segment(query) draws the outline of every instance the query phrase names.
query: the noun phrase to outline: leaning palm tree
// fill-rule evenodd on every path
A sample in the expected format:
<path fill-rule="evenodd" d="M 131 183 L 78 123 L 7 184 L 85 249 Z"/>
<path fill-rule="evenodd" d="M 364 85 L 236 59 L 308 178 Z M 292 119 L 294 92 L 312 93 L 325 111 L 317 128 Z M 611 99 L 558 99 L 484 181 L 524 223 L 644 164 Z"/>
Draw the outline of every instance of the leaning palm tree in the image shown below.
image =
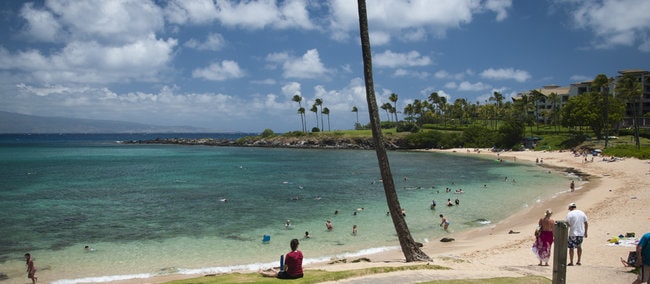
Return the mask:
<path fill-rule="evenodd" d="M 305 108 L 303 107 L 299 107 L 297 112 L 300 116 L 301 118 L 302 128 L 303 133 L 306 132 L 306 128 L 305 113 Z"/>
<path fill-rule="evenodd" d="M 321 131 L 325 130 L 324 129 L 323 116 L 323 100 L 319 98 L 318 97 L 315 101 L 315 105 L 320 107 L 321 119 Z"/>
<path fill-rule="evenodd" d="M 315 113 L 316 117 L 316 128 L 319 129 L 320 129 L 318 124 L 318 109 L 316 105 L 312 105 L 312 108 L 311 106 L 310 111 Z"/>
<path fill-rule="evenodd" d="M 395 121 L 396 122 L 398 122 L 397 111 L 396 112 L 397 108 L 398 95 L 394 93 L 391 93 L 390 97 L 389 95 L 389 101 L 393 103 L 393 110 Z"/>
<path fill-rule="evenodd" d="M 355 105 L 354 107 L 353 105 L 352 112 L 355 112 L 356 114 L 356 122 L 355 126 L 358 125 L 359 125 L 358 113 L 358 109 Z"/>
<path fill-rule="evenodd" d="M 383 109 L 385 112 L 386 110 L 387 120 L 390 121 L 390 115 L 392 107 L 392 106 L 389 102 L 382 104 L 381 109 Z"/>
<path fill-rule="evenodd" d="M 306 124 L 304 115 L 304 109 L 301 104 L 302 98 L 300 95 L 294 95 L 292 99 L 292 101 L 297 102 L 299 105 L 298 114 L 300 115 L 301 121 L 302 131 L 305 132 L 306 132 Z M 303 110 L 301 113 L 300 110 L 301 109 Z"/>
<path fill-rule="evenodd" d="M 402 213 L 388 159 L 381 132 L 379 114 L 374 89 L 374 84 L 372 74 L 372 63 L 367 16 L 365 0 L 358 0 L 358 8 L 364 72 L 366 95 L 371 127 L 378 161 L 389 211 L 400 243 L 401 248 L 407 262 L 431 260 L 421 249 L 413 239 L 408 228 L 406 221 Z"/>
<path fill-rule="evenodd" d="M 331 131 L 330 124 L 330 112 L 329 108 L 325 107 L 322 111 L 322 115 L 327 115 L 328 119 L 327 118 L 328 124 L 328 131 Z M 324 129 L 324 126 L 323 127 Z"/>

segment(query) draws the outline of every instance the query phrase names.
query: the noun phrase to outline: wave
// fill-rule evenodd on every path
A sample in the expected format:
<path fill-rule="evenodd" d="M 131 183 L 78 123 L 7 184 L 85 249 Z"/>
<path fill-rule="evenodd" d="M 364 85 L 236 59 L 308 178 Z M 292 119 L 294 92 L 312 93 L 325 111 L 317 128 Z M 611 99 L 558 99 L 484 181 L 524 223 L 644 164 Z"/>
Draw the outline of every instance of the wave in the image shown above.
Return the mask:
<path fill-rule="evenodd" d="M 50 282 L 53 284 L 67 284 L 90 283 L 102 283 L 138 279 L 144 279 L 159 276 L 178 274 L 186 275 L 220 274 L 238 272 L 249 272 L 267 268 L 279 266 L 279 261 L 263 263 L 257 263 L 227 266 L 209 267 L 189 269 L 190 268 L 167 268 L 163 269 L 158 273 L 146 273 L 119 275 L 112 275 L 71 279 L 63 279 Z M 381 247 L 365 249 L 355 252 L 344 253 L 333 256 L 326 256 L 315 258 L 307 258 L 303 260 L 303 265 L 328 261 L 335 259 L 341 259 L 365 256 L 388 251 L 397 250 L 400 246 L 392 246 L 388 247 Z"/>

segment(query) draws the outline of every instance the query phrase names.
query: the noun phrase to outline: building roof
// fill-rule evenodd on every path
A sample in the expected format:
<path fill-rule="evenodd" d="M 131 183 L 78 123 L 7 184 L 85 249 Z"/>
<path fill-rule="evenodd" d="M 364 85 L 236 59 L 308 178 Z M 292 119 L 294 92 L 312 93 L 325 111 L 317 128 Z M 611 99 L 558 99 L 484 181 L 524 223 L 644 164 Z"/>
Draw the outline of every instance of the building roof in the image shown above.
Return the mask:
<path fill-rule="evenodd" d="M 650 72 L 645 70 L 639 69 L 624 69 L 626 70 L 621 70 L 617 72 L 623 75 L 627 74 L 644 73 L 650 73 Z"/>

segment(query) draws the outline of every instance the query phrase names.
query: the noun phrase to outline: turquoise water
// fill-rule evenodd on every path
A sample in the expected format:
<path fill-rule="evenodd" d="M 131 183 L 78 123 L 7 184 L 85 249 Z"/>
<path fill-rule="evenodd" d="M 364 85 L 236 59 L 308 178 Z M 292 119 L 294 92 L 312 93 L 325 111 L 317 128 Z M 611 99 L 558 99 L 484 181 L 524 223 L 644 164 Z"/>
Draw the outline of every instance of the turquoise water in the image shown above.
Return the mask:
<path fill-rule="evenodd" d="M 163 145 L 127 145 L 113 142 L 130 138 L 92 135 L 69 137 L 0 137 L 0 178 L 3 182 L 0 192 L 0 272 L 8 274 L 10 283 L 24 283 L 24 252 L 33 254 L 42 281 L 61 283 L 99 282 L 177 273 L 197 274 L 247 270 L 274 265 L 279 256 L 287 251 L 290 238 L 299 238 L 307 263 L 338 257 L 348 257 L 397 248 L 398 242 L 387 209 L 374 151 L 281 149 Z M 514 212 L 564 190 L 568 177 L 561 173 L 551 173 L 534 165 L 509 161 L 501 163 L 470 155 L 453 155 L 424 152 L 389 152 L 390 162 L 402 207 L 406 209 L 408 225 L 416 241 L 427 242 L 448 234 L 440 229 L 438 214 L 444 214 L 451 220 L 451 231 L 459 231 L 499 221 Z M 444 207 L 447 198 L 460 200 L 460 206 Z M 334 224 L 334 231 L 327 231 L 324 224 L 330 218 Z M 432 198 L 439 204 L 435 211 L 428 209 Z M 271 235 L 271 241 L 265 245 L 261 240 L 264 235 Z M 358 236 L 351 235 L 353 225 L 358 225 Z M 304 231 L 310 231 L 311 239 L 303 239 Z M 91 246 L 94 251 L 84 252 L 85 244 Z M 453 194 L 461 187 L 465 194 Z M 284 227 L 289 218 L 292 226 Z M 453 193 L 444 192 L 448 186 Z"/>

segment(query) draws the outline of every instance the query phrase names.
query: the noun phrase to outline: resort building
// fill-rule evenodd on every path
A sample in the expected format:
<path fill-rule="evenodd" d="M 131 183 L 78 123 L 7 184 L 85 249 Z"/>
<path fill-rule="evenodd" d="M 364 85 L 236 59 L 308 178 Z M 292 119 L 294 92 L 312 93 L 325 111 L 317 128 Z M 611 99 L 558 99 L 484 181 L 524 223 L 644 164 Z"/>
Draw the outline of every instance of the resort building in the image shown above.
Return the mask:
<path fill-rule="evenodd" d="M 564 106 L 570 97 L 576 96 L 587 92 L 591 92 L 591 81 L 576 82 L 568 86 L 547 85 L 541 88 L 519 93 L 511 99 L 514 101 L 520 100 L 524 96 L 532 97 L 535 93 L 543 95 L 534 101 L 535 108 L 530 111 L 530 114 L 534 116 L 537 121 L 541 121 L 548 122 L 549 116 L 554 107 L 559 110 Z M 616 97 L 615 91 L 617 82 L 625 75 L 629 74 L 641 84 L 642 93 L 640 103 L 635 105 L 640 109 L 639 127 L 650 127 L 650 97 L 650 71 L 635 69 L 618 71 L 619 75 L 614 78 L 609 87 L 609 91 Z M 621 126 L 628 127 L 632 126 L 632 117 L 634 105 L 627 104 L 625 116 Z"/>

